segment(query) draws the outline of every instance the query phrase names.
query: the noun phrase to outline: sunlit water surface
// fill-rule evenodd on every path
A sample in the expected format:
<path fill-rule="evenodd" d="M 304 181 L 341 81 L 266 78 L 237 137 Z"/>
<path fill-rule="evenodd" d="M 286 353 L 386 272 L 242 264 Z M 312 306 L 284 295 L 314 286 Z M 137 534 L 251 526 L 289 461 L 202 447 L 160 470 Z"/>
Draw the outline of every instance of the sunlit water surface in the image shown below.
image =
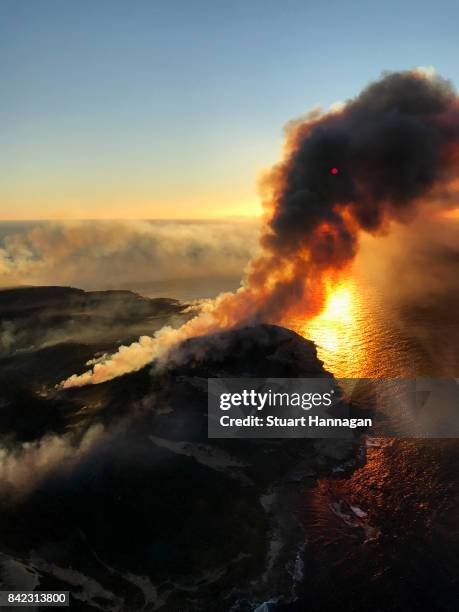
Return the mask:
<path fill-rule="evenodd" d="M 360 283 L 353 278 L 340 283 L 330 294 L 324 310 L 320 315 L 309 321 L 295 320 L 290 323 L 291 328 L 316 343 L 319 357 L 324 363 L 326 368 L 338 378 L 361 378 L 406 377 L 420 375 L 423 370 L 423 352 L 413 339 L 407 336 L 398 322 L 396 313 L 392 312 L 380 292 L 369 284 Z"/>
<path fill-rule="evenodd" d="M 304 491 L 304 503 L 298 511 L 307 535 L 310 567 L 306 580 L 323 608 L 337 605 L 336 593 L 354 600 L 356 610 L 374 606 L 375 595 L 380 609 L 420 609 L 453 610 L 459 596 L 459 589 L 454 578 L 459 557 L 459 446 L 456 440 L 368 439 L 365 465 L 348 477 L 339 476 L 320 479 L 315 487 Z M 457 326 L 444 326 L 440 320 L 413 315 L 407 319 L 372 286 L 348 280 L 339 285 L 330 295 L 323 313 L 309 322 L 298 320 L 290 322 L 292 329 L 314 341 L 326 368 L 337 377 L 383 377 L 450 376 L 457 372 Z"/>

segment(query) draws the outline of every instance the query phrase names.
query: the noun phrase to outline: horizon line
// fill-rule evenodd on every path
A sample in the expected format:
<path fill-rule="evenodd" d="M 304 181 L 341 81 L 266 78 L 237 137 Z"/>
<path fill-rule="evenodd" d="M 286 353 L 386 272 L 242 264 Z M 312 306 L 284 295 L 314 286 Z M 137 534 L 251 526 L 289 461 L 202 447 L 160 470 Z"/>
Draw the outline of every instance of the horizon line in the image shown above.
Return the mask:
<path fill-rule="evenodd" d="M 0 223 L 21 223 L 44 222 L 70 222 L 81 221 L 88 222 L 133 221 L 144 221 L 165 222 L 169 221 L 174 222 L 214 222 L 232 220 L 258 220 L 262 218 L 262 214 L 258 215 L 231 215 L 215 217 L 140 217 L 136 218 L 128 217 L 106 217 L 102 218 L 80 217 L 67 217 L 61 218 L 47 217 L 8 219 L 0 219 Z"/>

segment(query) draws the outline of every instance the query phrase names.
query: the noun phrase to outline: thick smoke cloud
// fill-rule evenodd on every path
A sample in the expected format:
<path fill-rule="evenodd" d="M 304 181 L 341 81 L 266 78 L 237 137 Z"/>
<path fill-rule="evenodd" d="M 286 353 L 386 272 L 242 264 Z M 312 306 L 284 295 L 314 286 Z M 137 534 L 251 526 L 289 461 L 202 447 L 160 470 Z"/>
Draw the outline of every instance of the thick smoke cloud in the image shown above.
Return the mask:
<path fill-rule="evenodd" d="M 434 184 L 445 177 L 451 169 L 448 162 L 452 152 L 450 147 L 457 147 L 459 135 L 457 100 L 449 84 L 437 77 L 432 79 L 421 78 L 417 73 L 394 73 L 371 85 L 340 112 L 297 125 L 288 136 L 287 157 L 275 174 L 275 212 L 270 222 L 270 232 L 266 238 L 266 244 L 284 251 L 297 251 L 299 242 L 309 244 L 311 234 L 326 222 L 336 229 L 336 234 L 328 234 L 317 247 L 325 250 L 325 257 L 333 257 L 338 239 L 353 245 L 356 234 L 344 223 L 343 208 L 361 228 L 371 231 L 379 228 L 387 216 L 405 219 L 404 209 L 413 207 L 418 197 L 425 195 Z M 333 167 L 339 171 L 336 175 L 330 172 Z"/>
<path fill-rule="evenodd" d="M 358 250 L 359 237 L 362 232 L 379 233 L 395 222 L 408 223 L 420 207 L 434 200 L 438 206 L 451 206 L 449 194 L 459 160 L 459 105 L 457 96 L 448 82 L 437 76 L 414 71 L 386 74 L 341 108 L 323 115 L 314 114 L 302 121 L 293 122 L 287 134 L 284 158 L 265 179 L 263 189 L 267 219 L 261 238 L 261 254 L 252 261 L 242 287 L 234 294 L 223 294 L 200 315 L 178 330 L 163 330 L 148 344 L 143 365 L 152 359 L 165 360 L 170 347 L 188 337 L 249 322 L 284 322 L 293 316 L 312 317 L 323 307 L 327 288 L 351 264 Z M 137 346 L 123 348 L 121 352 L 80 377 L 73 377 L 65 382 L 65 386 L 99 382 L 129 370 L 129 351 L 135 356 L 135 369 L 142 366 Z"/>

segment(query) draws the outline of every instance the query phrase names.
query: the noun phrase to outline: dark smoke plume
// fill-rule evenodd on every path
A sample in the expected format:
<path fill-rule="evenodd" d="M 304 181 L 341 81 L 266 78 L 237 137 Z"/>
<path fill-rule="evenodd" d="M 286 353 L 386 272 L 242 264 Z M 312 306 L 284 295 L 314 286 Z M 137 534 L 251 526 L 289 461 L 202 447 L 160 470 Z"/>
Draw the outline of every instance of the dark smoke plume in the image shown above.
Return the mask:
<path fill-rule="evenodd" d="M 357 251 L 359 233 L 363 231 L 375 233 L 385 228 L 390 221 L 408 222 L 421 204 L 428 202 L 435 192 L 447 193 L 459 160 L 459 105 L 457 96 L 449 83 L 438 76 L 428 77 L 417 71 L 386 74 L 338 111 L 294 122 L 287 133 L 285 156 L 264 181 L 266 228 L 261 237 L 262 254 L 251 263 L 242 287 L 234 294 L 222 294 L 197 317 L 178 330 L 164 329 L 156 336 L 127 347 L 83 375 L 64 382 L 65 386 L 99 382 L 130 369 L 137 369 L 152 359 L 163 359 L 172 345 L 189 337 L 247 322 L 282 322 L 292 315 L 315 316 L 323 306 L 327 287 L 353 259 Z"/>
<path fill-rule="evenodd" d="M 433 189 L 450 181 L 458 161 L 459 129 L 459 111 L 458 100 L 450 84 L 439 77 L 427 78 L 416 72 L 390 73 L 368 87 L 356 98 L 348 103 L 341 112 L 328 114 L 312 120 L 296 123 L 287 137 L 285 159 L 272 172 L 266 181 L 271 192 L 269 205 L 272 212 L 262 243 L 268 253 L 294 264 L 297 276 L 291 279 L 291 287 L 301 294 L 308 288 L 303 282 L 304 277 L 317 276 L 315 269 L 336 269 L 348 263 L 356 254 L 359 229 L 374 233 L 382 228 L 392 219 L 405 222 L 411 218 L 417 207 Z"/>

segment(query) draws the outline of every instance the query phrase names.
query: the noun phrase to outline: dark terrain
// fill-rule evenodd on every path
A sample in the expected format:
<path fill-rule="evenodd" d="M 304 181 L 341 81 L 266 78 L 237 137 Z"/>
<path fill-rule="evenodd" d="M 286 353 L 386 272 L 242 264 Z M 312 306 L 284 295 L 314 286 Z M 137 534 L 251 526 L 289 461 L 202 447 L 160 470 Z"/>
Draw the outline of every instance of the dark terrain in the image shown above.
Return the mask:
<path fill-rule="evenodd" d="M 331 377 L 319 360 L 313 343 L 282 327 L 259 325 L 189 340 L 177 348 L 166 369 L 159 370 L 152 365 L 102 384 L 59 390 L 55 385 L 70 375 L 87 370 L 86 362 L 167 324 L 179 325 L 191 315 L 181 303 L 169 299 L 151 300 L 129 292 L 86 292 L 72 288 L 46 287 L 0 291 L 0 589 L 70 590 L 72 611 L 135 612 L 139 610 L 167 612 L 291 612 L 339 610 L 343 612 L 454 612 L 458 609 L 459 509 L 459 446 L 456 440 L 369 440 L 366 451 L 360 440 L 228 440 L 207 438 L 207 377 Z M 456 335 L 449 331 L 450 343 L 443 339 L 444 326 L 422 311 L 411 323 L 422 350 L 422 360 L 407 353 L 407 372 L 419 377 L 426 370 L 448 376 L 456 364 L 444 357 L 457 356 Z"/>
<path fill-rule="evenodd" d="M 64 288 L 29 288 L 0 292 L 0 320 L 5 339 L 1 364 L 0 418 L 2 450 L 0 457 L 0 526 L 1 578 L 4 589 L 71 590 L 73 610 L 253 611 L 272 598 L 283 608 L 303 595 L 304 532 L 297 517 L 301 482 L 312 484 L 337 466 L 355 467 L 360 445 L 353 441 L 287 440 L 208 440 L 207 435 L 207 377 L 331 377 L 318 359 L 314 345 L 293 332 L 276 326 L 258 325 L 185 342 L 180 348 L 181 359 L 159 373 L 150 366 L 102 384 L 58 391 L 54 385 L 71 374 L 87 370 L 86 362 L 97 354 L 111 351 L 173 320 L 182 321 L 188 316 L 179 303 L 169 300 L 149 300 L 128 292 L 86 292 Z"/>

